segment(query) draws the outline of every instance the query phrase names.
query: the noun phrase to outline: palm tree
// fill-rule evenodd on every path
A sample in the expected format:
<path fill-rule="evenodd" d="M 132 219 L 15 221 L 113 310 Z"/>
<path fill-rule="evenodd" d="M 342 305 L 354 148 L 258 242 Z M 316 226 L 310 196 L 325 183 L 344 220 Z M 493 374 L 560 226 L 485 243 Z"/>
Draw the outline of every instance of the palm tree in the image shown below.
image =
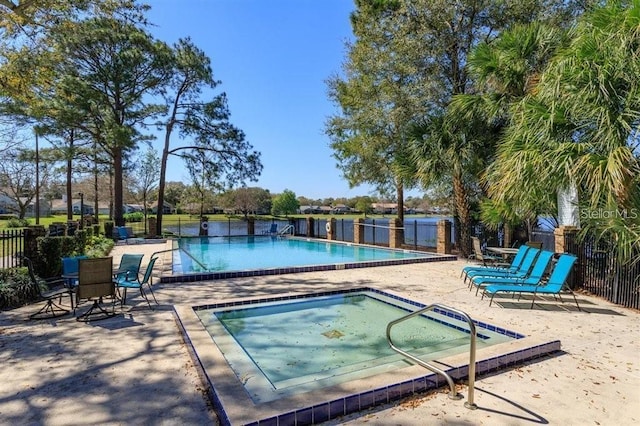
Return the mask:
<path fill-rule="evenodd" d="M 564 31 L 539 23 L 533 23 L 526 25 L 519 25 L 503 33 L 494 42 L 481 44 L 474 49 L 469 57 L 469 70 L 480 90 L 478 93 L 457 95 L 453 98 L 450 109 L 451 115 L 463 120 L 478 120 L 493 124 L 496 130 L 502 134 L 511 121 L 511 111 L 514 105 L 536 90 L 542 71 L 558 48 L 567 43 Z M 529 234 L 539 214 L 548 214 L 556 209 L 555 195 L 537 187 L 535 178 L 536 170 L 523 161 L 513 168 L 501 167 L 506 150 L 502 149 L 498 160 L 488 167 L 484 179 L 489 189 L 488 198 L 481 203 L 482 221 L 491 226 L 497 226 L 502 223 L 514 225 L 525 220 Z M 502 190 L 505 181 L 510 182 L 512 191 L 496 191 L 496 187 Z M 521 190 L 525 181 L 527 191 Z M 508 151 L 508 155 L 518 155 L 512 151 Z"/>
<path fill-rule="evenodd" d="M 458 231 L 459 250 L 462 257 L 467 257 L 471 252 L 471 233 L 472 218 L 471 201 L 478 188 L 473 186 L 478 180 L 478 176 L 485 164 L 485 160 L 491 157 L 488 142 L 492 133 L 487 131 L 487 127 L 477 122 L 469 122 L 463 123 L 444 114 L 427 116 L 423 121 L 413 124 L 408 133 L 409 150 L 412 156 L 412 163 L 415 168 L 410 171 L 425 187 L 444 180 L 450 179 L 452 187 L 455 211 L 455 216 L 459 222 L 456 227 Z"/>
<path fill-rule="evenodd" d="M 508 197 L 534 184 L 551 193 L 573 184 L 577 186 L 582 204 L 581 223 L 586 231 L 593 230 L 600 236 L 606 236 L 616 243 L 620 255 L 623 259 L 638 258 L 640 251 L 640 216 L 637 209 L 640 204 L 640 173 L 638 127 L 640 120 L 640 16 L 640 0 L 627 1 L 613 1 L 584 15 L 571 33 L 571 43 L 555 56 L 541 75 L 534 91 L 525 96 L 513 109 L 512 121 L 499 148 L 496 166 L 496 180 L 492 183 L 493 193 L 500 197 Z"/>

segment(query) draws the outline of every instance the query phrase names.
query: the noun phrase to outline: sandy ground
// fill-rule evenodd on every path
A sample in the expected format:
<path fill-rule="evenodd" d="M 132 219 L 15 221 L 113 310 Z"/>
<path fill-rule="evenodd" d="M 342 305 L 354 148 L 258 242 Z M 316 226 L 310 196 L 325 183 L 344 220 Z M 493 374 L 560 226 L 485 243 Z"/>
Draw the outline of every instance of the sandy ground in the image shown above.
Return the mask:
<path fill-rule="evenodd" d="M 0 313 L 0 425 L 208 425 L 217 423 L 217 418 L 206 398 L 204 388 L 177 326 L 173 306 L 180 304 L 195 304 L 204 299 L 221 299 L 366 286 L 394 292 L 425 303 L 440 303 L 463 310 L 472 316 L 528 335 L 547 336 L 561 340 L 563 353 L 477 380 L 475 398 L 478 410 L 467 410 L 462 401 L 451 401 L 445 390 L 416 397 L 331 421 L 326 424 L 411 425 L 517 425 L 542 424 L 573 425 L 640 425 L 640 314 L 587 295 L 577 296 L 584 312 L 579 312 L 570 298 L 564 303 L 548 301 L 529 309 L 529 302 L 502 299 L 500 304 L 491 306 L 468 290 L 459 277 L 465 262 L 458 261 L 238 279 L 207 282 L 153 285 L 159 305 L 150 310 L 142 299 L 133 292 L 128 295 L 127 304 L 114 318 L 91 323 L 79 323 L 70 315 L 56 319 L 29 321 L 27 316 L 39 308 L 39 303 Z M 140 245 L 116 246 L 112 254 L 116 265 L 122 252 L 145 253 L 143 267 L 153 252 L 162 250 L 164 245 Z M 161 261 L 159 270 L 169 266 Z"/>

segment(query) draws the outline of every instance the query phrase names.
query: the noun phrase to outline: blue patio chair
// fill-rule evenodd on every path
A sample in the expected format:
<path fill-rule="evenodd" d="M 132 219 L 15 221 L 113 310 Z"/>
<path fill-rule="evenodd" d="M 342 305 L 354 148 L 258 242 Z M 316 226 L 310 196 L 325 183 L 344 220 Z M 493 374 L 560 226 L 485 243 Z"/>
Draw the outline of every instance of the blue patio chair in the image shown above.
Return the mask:
<path fill-rule="evenodd" d="M 130 279 L 137 279 L 139 273 L 142 260 L 144 256 L 143 254 L 134 254 L 126 253 L 122 255 L 119 266 L 115 272 L 115 279 L 117 280 L 121 279 L 125 280 Z"/>
<path fill-rule="evenodd" d="M 494 271 L 509 271 L 516 272 L 520 266 L 529 247 L 524 245 L 521 246 L 509 265 L 505 267 L 500 267 L 472 266 L 467 266 L 462 269 L 461 276 L 464 277 L 464 282 L 466 282 L 468 273 L 472 271 L 479 271 L 483 272 Z"/>
<path fill-rule="evenodd" d="M 127 240 L 129 237 L 128 233 L 125 227 L 123 226 L 121 227 L 117 227 L 118 234 L 118 238 L 121 240 Z"/>
<path fill-rule="evenodd" d="M 88 258 L 86 255 L 79 255 L 81 256 L 65 257 L 62 258 L 62 275 L 77 275 L 79 267 L 79 260 Z M 64 278 L 65 284 L 69 287 L 73 287 L 77 286 L 78 281 L 77 277 L 72 277 Z"/>
<path fill-rule="evenodd" d="M 523 278 L 528 276 L 540 251 L 539 249 L 529 247 L 519 267 L 515 271 L 503 269 L 502 270 L 496 269 L 486 270 L 488 269 L 467 272 L 467 277 L 469 280 L 469 288 L 473 289 L 473 278 L 490 276 L 497 277 L 503 276 L 518 277 Z"/>
<path fill-rule="evenodd" d="M 532 293 L 532 302 L 530 308 L 533 308 L 535 301 L 537 295 L 549 295 L 558 296 L 563 303 L 565 303 L 561 296 L 561 292 L 565 291 L 570 293 L 573 297 L 577 307 L 581 310 L 574 292 L 565 284 L 573 267 L 577 259 L 576 255 L 562 254 L 558 259 L 547 281 L 540 280 L 534 285 L 502 284 L 495 284 L 485 287 L 483 294 L 491 295 L 490 306 L 491 306 L 494 296 L 499 293 L 517 293 L 521 295 L 524 293 Z"/>
<path fill-rule="evenodd" d="M 78 284 L 79 261 L 83 259 L 87 259 L 89 257 L 85 255 L 78 255 L 80 256 L 66 257 L 62 257 L 62 275 L 65 286 L 69 288 L 72 292 L 77 288 Z M 74 307 L 72 297 L 71 307 Z M 77 296 L 76 301 L 77 303 Z"/>
<path fill-rule="evenodd" d="M 278 229 L 278 224 L 276 223 L 272 223 L 269 230 L 263 232 L 263 235 L 277 235 Z"/>
<path fill-rule="evenodd" d="M 479 289 L 492 284 L 508 284 L 531 285 L 536 285 L 544 276 L 553 257 L 554 253 L 549 251 L 544 250 L 539 253 L 530 272 L 526 277 L 508 276 L 482 276 L 471 278 L 471 284 L 476 286 L 476 296 L 478 293 Z"/>
<path fill-rule="evenodd" d="M 151 305 L 143 286 L 147 286 L 156 304 L 158 303 L 152 290 L 152 273 L 157 257 L 152 257 L 147 266 L 142 279 L 140 281 L 139 275 L 125 279 L 116 279 L 116 285 L 119 291 L 120 287 L 124 290 L 121 299 L 121 305 L 126 304 L 126 299 L 127 289 L 132 288 L 138 289 L 141 295 L 145 300 L 151 310 Z"/>

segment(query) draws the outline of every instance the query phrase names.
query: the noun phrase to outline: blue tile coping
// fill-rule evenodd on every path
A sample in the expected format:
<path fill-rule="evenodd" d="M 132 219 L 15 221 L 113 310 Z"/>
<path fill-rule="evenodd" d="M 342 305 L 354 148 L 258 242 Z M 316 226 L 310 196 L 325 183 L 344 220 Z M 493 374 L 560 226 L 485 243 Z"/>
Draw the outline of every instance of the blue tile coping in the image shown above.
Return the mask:
<path fill-rule="evenodd" d="M 325 398 L 336 392 L 312 392 L 305 398 L 292 398 L 255 405 L 246 394 L 239 381 L 224 360 L 223 354 L 216 354 L 217 348 L 196 316 L 193 310 L 215 307 L 242 306 L 251 303 L 271 302 L 362 291 L 373 291 L 412 304 L 418 309 L 425 305 L 389 293 L 370 288 L 358 288 L 310 294 L 295 294 L 247 300 L 177 307 L 178 321 L 202 379 L 208 387 L 209 395 L 222 425 L 307 425 L 320 423 L 386 403 L 396 401 L 409 396 L 430 391 L 447 385 L 445 379 L 418 366 L 410 366 L 408 375 L 392 374 L 393 379 L 384 383 L 368 378 L 366 386 L 360 389 L 356 387 L 341 395 Z M 538 340 L 510 330 L 479 321 L 474 321 L 479 335 L 482 329 L 489 329 L 515 338 L 517 340 L 477 350 L 476 375 L 481 376 L 519 365 L 531 360 L 554 354 L 561 350 L 561 342 L 557 340 Z M 468 378 L 468 353 L 437 361 L 440 367 L 456 381 L 463 381 Z M 455 317 L 455 312 L 441 312 Z"/>

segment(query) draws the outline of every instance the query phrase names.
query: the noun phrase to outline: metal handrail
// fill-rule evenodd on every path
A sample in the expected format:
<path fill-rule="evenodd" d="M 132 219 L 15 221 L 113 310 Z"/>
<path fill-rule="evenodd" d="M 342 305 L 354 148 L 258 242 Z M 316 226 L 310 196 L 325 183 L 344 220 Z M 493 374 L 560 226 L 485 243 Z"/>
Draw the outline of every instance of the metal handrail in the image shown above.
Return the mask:
<path fill-rule="evenodd" d="M 162 250 L 160 251 L 155 252 L 150 256 L 152 257 L 156 256 L 158 254 L 167 252 L 171 252 L 176 250 L 180 250 L 182 251 L 188 256 L 197 264 L 205 270 L 208 270 L 207 266 L 202 263 L 199 261 L 191 254 L 186 250 L 183 248 L 177 247 L 175 248 Z"/>
<path fill-rule="evenodd" d="M 472 319 L 465 312 L 439 304 L 433 304 L 424 307 L 405 316 L 390 322 L 387 326 L 386 333 L 387 342 L 393 350 L 408 358 L 418 364 L 427 369 L 445 377 L 450 388 L 449 398 L 454 399 L 461 399 L 463 396 L 456 392 L 455 385 L 452 378 L 444 371 L 422 360 L 395 346 L 391 338 L 391 328 L 395 325 L 411 318 L 422 314 L 435 308 L 438 308 L 456 313 L 464 318 L 469 325 L 471 337 L 470 340 L 470 356 L 468 372 L 469 372 L 468 387 L 469 385 L 468 399 L 464 406 L 470 409 L 476 409 L 477 405 L 474 402 L 474 396 L 475 374 L 476 367 L 475 363 L 476 351 L 476 329 Z"/>
<path fill-rule="evenodd" d="M 293 225 L 289 224 L 287 224 L 283 229 L 278 232 L 278 235 L 283 235 L 287 233 L 293 235 L 295 231 L 295 227 Z"/>

